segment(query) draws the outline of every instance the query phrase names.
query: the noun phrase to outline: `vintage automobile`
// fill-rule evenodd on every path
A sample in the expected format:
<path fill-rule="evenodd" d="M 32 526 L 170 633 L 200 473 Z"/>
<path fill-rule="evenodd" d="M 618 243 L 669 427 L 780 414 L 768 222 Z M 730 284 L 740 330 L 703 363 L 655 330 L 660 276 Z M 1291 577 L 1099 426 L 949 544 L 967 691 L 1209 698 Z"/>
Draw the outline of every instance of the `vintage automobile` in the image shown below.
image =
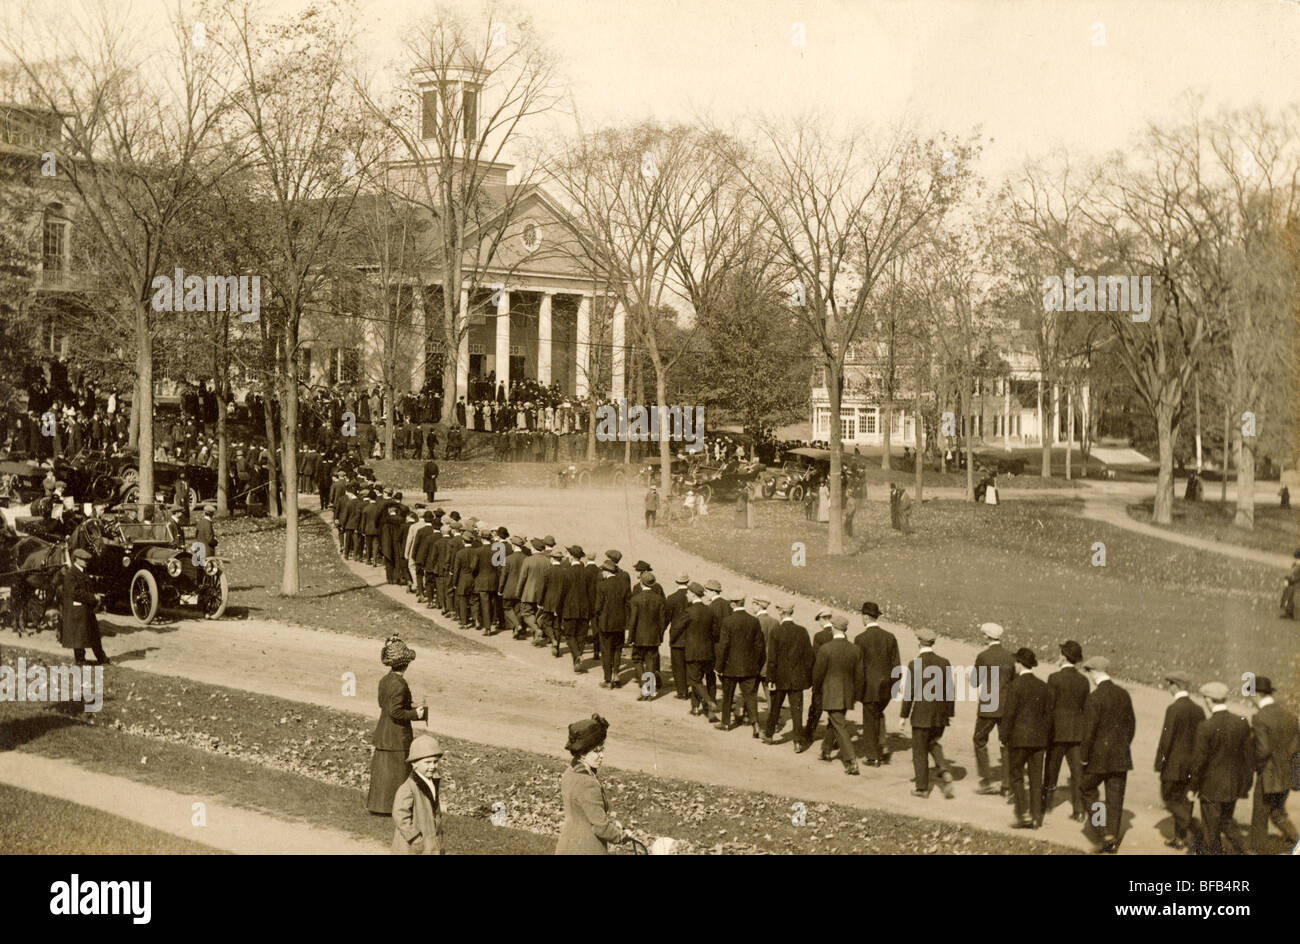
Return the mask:
<path fill-rule="evenodd" d="M 762 464 L 758 462 L 741 463 L 733 460 L 720 466 L 702 465 L 694 467 L 684 478 L 682 487 L 703 494 L 706 502 L 710 502 L 716 499 L 725 502 L 735 500 L 743 489 L 759 477 L 763 469 Z"/>
<path fill-rule="evenodd" d="M 778 470 L 770 470 L 763 476 L 762 495 L 766 499 L 783 498 L 795 502 L 802 501 L 809 491 L 817 486 L 821 474 L 815 465 L 807 462 L 799 462 L 786 460 Z"/>
<path fill-rule="evenodd" d="M 33 462 L 10 461 L 0 462 L 0 474 L 7 482 L 9 504 L 26 504 L 44 494 L 44 479 L 52 471 L 54 478 L 65 483 L 65 493 L 82 501 L 105 502 L 114 497 L 119 485 L 101 458 L 88 455 L 78 457 L 70 462 L 61 459 L 43 466 Z"/>
<path fill-rule="evenodd" d="M 589 487 L 593 485 L 620 487 L 625 484 L 627 477 L 626 469 L 622 464 L 603 459 L 592 462 L 562 463 L 549 479 L 549 484 L 561 488 L 574 487 Z"/>
<path fill-rule="evenodd" d="M 103 520 L 103 550 L 93 558 L 88 567 L 108 605 L 126 608 L 141 625 L 147 625 L 157 613 L 160 606 L 172 607 L 195 606 L 206 618 L 217 619 L 225 612 L 230 590 L 223 557 L 203 555 L 201 545 L 184 540 L 172 524 L 133 520 L 129 514 L 118 514 Z"/>
<path fill-rule="evenodd" d="M 170 503 L 175 483 L 183 468 L 189 485 L 189 505 L 192 509 L 201 501 L 215 500 L 217 493 L 217 471 L 206 466 L 155 461 L 153 465 L 155 492 L 161 495 L 164 504 Z M 118 498 L 122 503 L 134 504 L 140 501 L 138 482 L 138 459 L 133 452 L 117 459 L 119 464 L 116 473 L 119 480 Z"/>

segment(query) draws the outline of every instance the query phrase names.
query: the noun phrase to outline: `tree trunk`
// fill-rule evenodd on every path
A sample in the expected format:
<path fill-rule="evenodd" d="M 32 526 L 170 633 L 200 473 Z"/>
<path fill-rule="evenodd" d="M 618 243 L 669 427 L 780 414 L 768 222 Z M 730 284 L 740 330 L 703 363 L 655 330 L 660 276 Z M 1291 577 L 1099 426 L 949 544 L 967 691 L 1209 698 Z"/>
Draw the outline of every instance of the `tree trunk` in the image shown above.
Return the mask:
<path fill-rule="evenodd" d="M 973 453 L 973 423 L 970 417 L 970 403 L 972 396 L 972 386 L 971 379 L 967 376 L 962 376 L 962 382 L 961 399 L 962 419 L 967 425 L 962 438 L 966 459 L 966 499 L 974 502 Z"/>
<path fill-rule="evenodd" d="M 830 453 L 829 485 L 830 497 L 828 536 L 828 555 L 838 555 L 843 553 L 843 541 L 841 511 L 842 503 L 841 485 L 842 449 L 840 426 L 840 415 L 842 396 L 840 366 L 831 361 L 827 361 L 827 384 L 830 403 L 830 427 L 828 434 Z"/>
<path fill-rule="evenodd" d="M 882 406 L 882 453 L 880 469 L 888 472 L 891 468 L 891 440 L 893 409 L 892 393 L 885 400 Z"/>
<path fill-rule="evenodd" d="M 1225 398 L 1224 411 L 1223 441 L 1221 480 L 1221 504 L 1226 504 L 1227 498 L 1227 486 L 1229 466 L 1230 420 L 1230 408 Z"/>
<path fill-rule="evenodd" d="M 658 449 L 660 464 L 660 492 L 666 502 L 673 500 L 672 487 L 671 440 L 661 422 Z M 666 375 L 658 357 L 651 360 L 655 371 L 655 381 L 657 406 L 661 408 L 667 403 L 667 394 Z M 697 427 L 693 431 L 697 437 L 702 437 L 703 430 Z M 666 417 L 661 413 L 661 421 Z M 702 438 L 697 441 L 702 445 Z M 685 422 L 683 417 L 683 427 Z"/>
<path fill-rule="evenodd" d="M 136 368 L 136 388 L 133 400 L 133 409 L 137 416 L 138 427 L 137 431 L 139 456 L 138 475 L 139 493 L 143 504 L 152 505 L 155 499 L 153 455 L 153 354 L 152 337 L 148 311 L 144 302 L 136 300 L 137 363 Z"/>
<path fill-rule="evenodd" d="M 280 512 L 276 486 L 279 468 L 276 446 L 276 440 L 271 396 L 267 395 L 264 401 L 264 428 L 268 443 L 267 447 L 269 466 L 267 470 L 266 495 L 268 514 L 273 517 L 279 517 Z M 275 389 L 274 383 L 268 383 L 265 388 L 268 394 Z"/>
<path fill-rule="evenodd" d="M 1237 486 L 1236 509 L 1233 525 L 1248 530 L 1253 529 L 1254 515 L 1254 498 L 1255 460 L 1254 437 L 1249 437 L 1253 442 L 1246 442 L 1247 438 L 1239 431 L 1234 437 L 1234 451 L 1237 467 L 1236 482 Z"/>
<path fill-rule="evenodd" d="M 1173 405 L 1167 405 L 1163 403 L 1157 404 L 1156 413 L 1159 448 L 1159 463 L 1156 494 L 1154 500 L 1152 521 L 1157 524 L 1170 525 L 1172 521 L 1172 508 L 1174 492 L 1173 469 L 1173 450 L 1175 431 L 1172 423 L 1174 410 Z"/>
<path fill-rule="evenodd" d="M 286 531 L 281 594 L 294 596 L 299 590 L 298 555 L 298 507 L 296 446 L 297 441 L 298 391 L 298 369 L 296 356 L 298 337 L 298 314 L 291 308 L 288 312 L 284 348 L 284 386 L 281 418 L 284 464 Z"/>
<path fill-rule="evenodd" d="M 1202 429 L 1200 388 L 1199 383 L 1199 374 L 1193 376 L 1194 386 L 1195 427 L 1196 470 L 1198 475 L 1203 472 Z"/>
<path fill-rule="evenodd" d="M 1072 445 L 1074 434 L 1073 384 L 1067 386 L 1066 398 L 1067 406 L 1067 423 L 1065 467 L 1065 481 L 1070 481 L 1072 477 Z"/>
<path fill-rule="evenodd" d="M 1043 382 L 1040 378 L 1037 389 L 1037 413 L 1040 441 L 1040 477 L 1046 479 L 1051 478 L 1051 455 L 1050 440 L 1047 434 L 1046 429 L 1043 401 Z"/>
<path fill-rule="evenodd" d="M 383 395 L 386 408 L 384 441 L 384 458 L 391 460 L 395 458 L 393 450 L 395 411 L 393 404 L 394 387 L 390 379 L 386 377 L 383 383 Z M 385 371 L 391 378 L 391 371 Z"/>
<path fill-rule="evenodd" d="M 587 427 L 586 458 L 588 462 L 596 459 L 596 415 L 597 405 L 594 398 L 589 396 L 587 400 L 587 414 L 588 420 Z"/>
<path fill-rule="evenodd" d="M 229 375 L 228 361 L 229 355 L 229 318 L 228 314 L 221 318 L 222 343 L 214 352 L 214 395 L 217 400 L 216 432 L 217 436 L 217 484 L 216 517 L 225 518 L 229 513 L 228 477 L 229 465 L 227 420 L 225 408 Z"/>

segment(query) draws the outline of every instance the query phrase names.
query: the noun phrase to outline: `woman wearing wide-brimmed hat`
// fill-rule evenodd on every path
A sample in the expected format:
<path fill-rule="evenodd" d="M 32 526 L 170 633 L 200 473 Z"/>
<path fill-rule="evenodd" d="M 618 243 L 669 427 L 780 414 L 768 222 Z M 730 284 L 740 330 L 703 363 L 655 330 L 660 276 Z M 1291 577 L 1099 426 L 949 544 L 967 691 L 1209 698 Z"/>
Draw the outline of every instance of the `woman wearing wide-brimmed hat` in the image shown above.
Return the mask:
<path fill-rule="evenodd" d="M 367 803 L 370 813 L 387 816 L 392 814 L 394 797 L 399 787 L 411 773 L 407 754 L 413 739 L 411 724 L 413 720 L 427 720 L 427 707 L 414 708 L 411 692 L 402 674 L 417 655 L 395 634 L 386 639 L 380 660 L 392 670 L 380 680 L 377 700 L 382 711 L 373 736 L 374 750 L 371 767 L 371 779 Z"/>
<path fill-rule="evenodd" d="M 443 754 L 437 739 L 430 735 L 423 735 L 413 739 L 406 760 L 412 767 L 412 773 L 397 789 L 391 812 L 396 826 L 391 849 L 393 854 L 412 855 L 445 855 L 443 817 L 440 793 L 440 764 Z"/>
<path fill-rule="evenodd" d="M 631 838 L 618 821 L 610 816 L 608 800 L 598 775 L 604 751 L 608 722 L 598 715 L 570 725 L 567 749 L 572 756 L 571 766 L 562 776 L 561 791 L 565 817 L 555 854 L 607 854 L 609 842 L 624 842 Z"/>

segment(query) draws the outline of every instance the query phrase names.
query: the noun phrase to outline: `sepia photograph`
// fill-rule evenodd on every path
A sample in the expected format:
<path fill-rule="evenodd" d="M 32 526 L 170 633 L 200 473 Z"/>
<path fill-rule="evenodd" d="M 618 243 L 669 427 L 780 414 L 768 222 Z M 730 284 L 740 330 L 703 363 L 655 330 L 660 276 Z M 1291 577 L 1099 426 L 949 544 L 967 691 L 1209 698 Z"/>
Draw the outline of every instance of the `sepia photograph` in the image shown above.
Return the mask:
<path fill-rule="evenodd" d="M 150 924 L 150 883 L 116 882 L 112 856 L 160 879 L 185 855 L 802 855 L 1011 857 L 1015 883 L 1110 876 L 1099 915 L 1249 916 L 1270 900 L 1239 871 L 1192 871 L 1200 857 L 1297 855 L 1300 776 L 1300 520 L 1291 505 L 1300 453 L 1300 3 L 1296 0 L 7 0 L 0 9 L 0 853 L 43 857 L 37 912 Z M 1088 869 L 1091 856 L 1142 857 L 1140 869 Z"/>

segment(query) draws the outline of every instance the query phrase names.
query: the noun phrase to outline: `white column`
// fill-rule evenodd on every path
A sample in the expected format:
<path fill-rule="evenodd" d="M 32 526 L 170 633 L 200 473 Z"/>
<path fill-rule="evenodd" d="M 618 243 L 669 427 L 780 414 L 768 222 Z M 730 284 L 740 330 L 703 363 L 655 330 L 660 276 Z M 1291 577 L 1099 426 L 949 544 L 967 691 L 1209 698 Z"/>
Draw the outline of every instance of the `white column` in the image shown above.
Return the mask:
<path fill-rule="evenodd" d="M 1010 378 L 1003 378 L 1004 392 L 1003 418 L 1002 420 L 1004 444 L 1005 451 L 1010 452 L 1011 448 L 1009 439 L 1010 399 Z"/>
<path fill-rule="evenodd" d="M 498 296 L 495 337 L 496 341 L 495 374 L 498 383 L 504 383 L 508 395 L 510 387 L 509 360 L 510 352 L 510 291 L 502 290 Z M 492 395 L 495 397 L 495 388 Z"/>
<path fill-rule="evenodd" d="M 588 395 L 590 388 L 588 372 L 591 361 L 590 354 L 591 296 L 584 293 L 581 297 L 577 314 L 577 325 L 575 371 L 575 395 L 580 398 Z"/>
<path fill-rule="evenodd" d="M 612 374 L 611 397 L 616 400 L 626 395 L 625 334 L 625 311 L 615 300 L 612 319 Z"/>
<path fill-rule="evenodd" d="M 412 330 L 417 346 L 414 355 L 410 381 L 412 392 L 418 394 L 423 389 L 426 377 L 427 330 L 422 286 L 417 284 L 410 287 L 413 294 Z"/>
<path fill-rule="evenodd" d="M 468 331 L 469 323 L 469 293 L 467 289 L 462 289 L 460 293 L 459 306 L 459 327 L 463 332 L 460 337 L 458 347 L 456 374 L 456 391 L 457 397 L 468 397 L 469 353 Z M 454 416 L 454 404 L 447 404 L 445 410 Z"/>
<path fill-rule="evenodd" d="M 538 382 L 544 386 L 551 384 L 552 362 L 552 306 L 554 293 L 547 292 L 543 294 L 539 311 L 538 335 L 537 372 Z"/>

